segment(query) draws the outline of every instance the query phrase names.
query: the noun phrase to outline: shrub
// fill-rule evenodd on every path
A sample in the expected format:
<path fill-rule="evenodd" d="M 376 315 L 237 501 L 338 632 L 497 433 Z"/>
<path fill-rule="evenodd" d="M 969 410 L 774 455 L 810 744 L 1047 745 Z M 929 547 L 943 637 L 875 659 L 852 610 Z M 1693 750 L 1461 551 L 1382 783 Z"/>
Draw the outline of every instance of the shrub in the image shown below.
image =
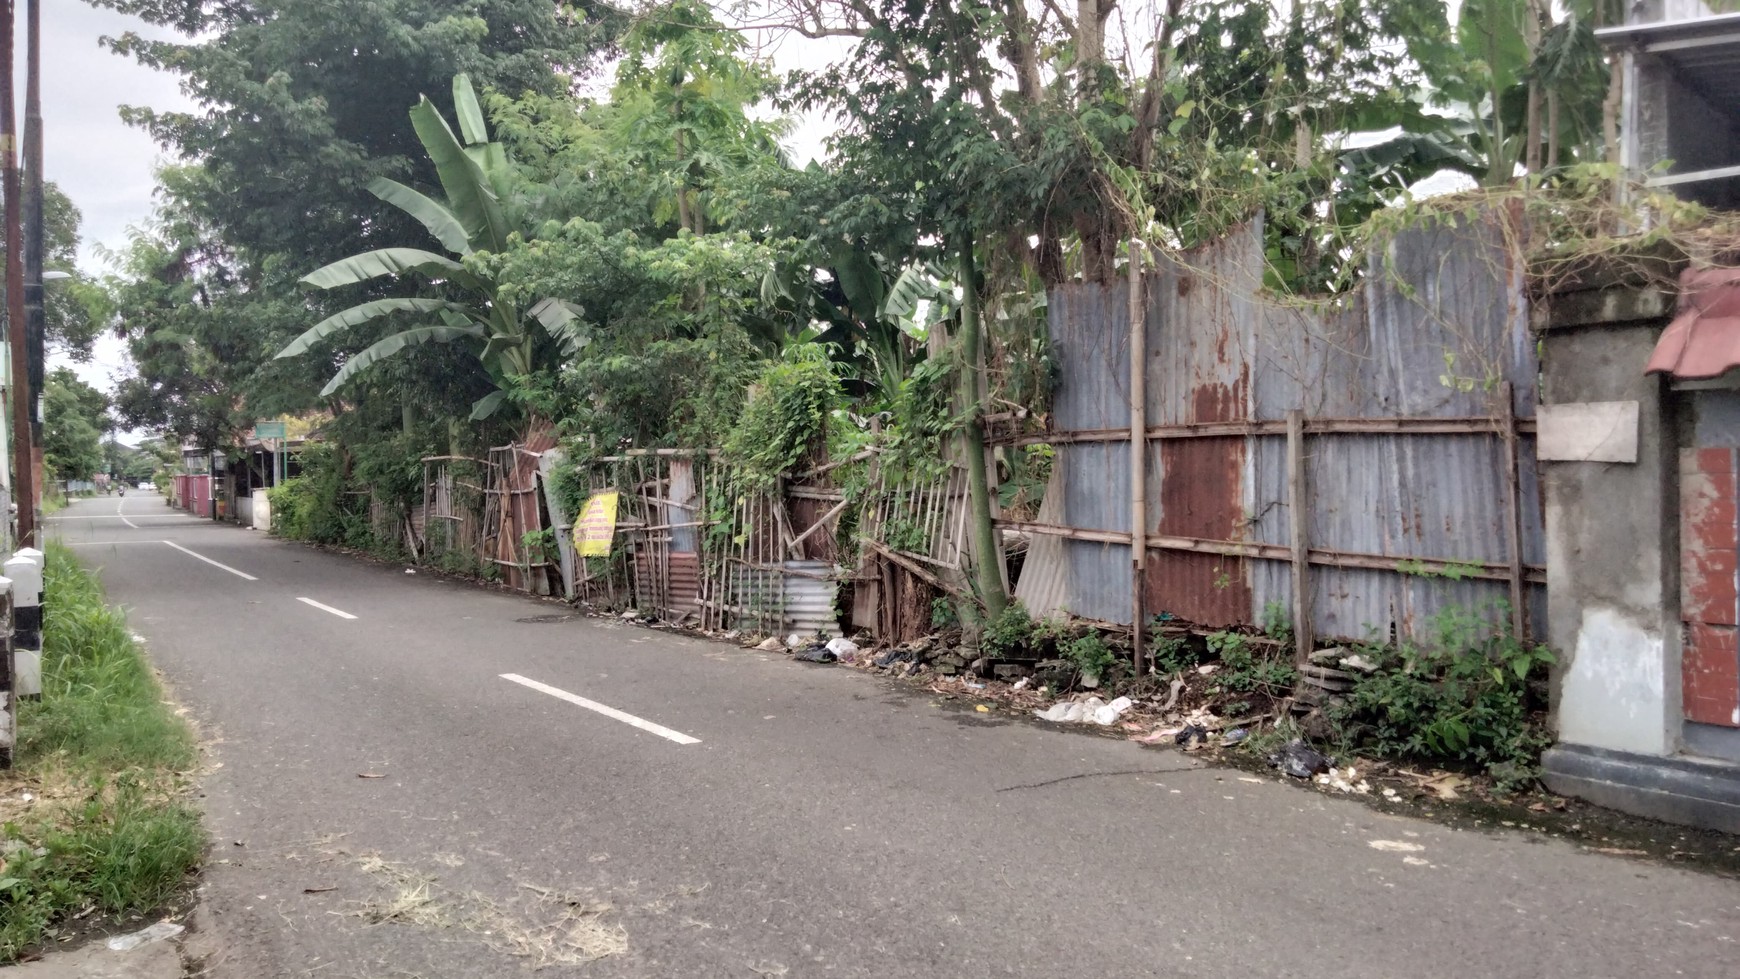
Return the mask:
<path fill-rule="evenodd" d="M 1426 645 L 1405 644 L 1382 655 L 1381 670 L 1358 680 L 1345 705 L 1334 710 L 1332 718 L 1351 741 L 1381 754 L 1474 763 L 1513 784 L 1531 777 L 1539 754 L 1551 740 L 1535 723 L 1528 685 L 1555 661 L 1546 647 L 1526 643 L 1490 623 L 1508 619 L 1502 614 L 1490 618 L 1466 609 L 1447 609 L 1434 618 L 1434 638 Z"/>
<path fill-rule="evenodd" d="M 1024 605 L 1018 600 L 1007 605 L 999 614 L 988 621 L 980 640 L 981 650 L 992 658 L 1008 658 L 1025 654 L 1032 648 L 1034 637 L 1034 624 Z"/>
<path fill-rule="evenodd" d="M 1220 660 L 1221 668 L 1215 675 L 1212 686 L 1221 693 L 1262 693 L 1271 696 L 1286 696 L 1297 680 L 1297 671 L 1290 661 L 1267 650 L 1266 646 L 1251 642 L 1249 637 L 1236 633 L 1220 632 L 1207 637 L 1207 649 Z"/>
<path fill-rule="evenodd" d="M 1089 631 L 1084 635 L 1069 642 L 1062 648 L 1062 656 L 1079 670 L 1083 675 L 1103 679 L 1108 678 L 1118 662 L 1118 657 L 1097 632 Z"/>

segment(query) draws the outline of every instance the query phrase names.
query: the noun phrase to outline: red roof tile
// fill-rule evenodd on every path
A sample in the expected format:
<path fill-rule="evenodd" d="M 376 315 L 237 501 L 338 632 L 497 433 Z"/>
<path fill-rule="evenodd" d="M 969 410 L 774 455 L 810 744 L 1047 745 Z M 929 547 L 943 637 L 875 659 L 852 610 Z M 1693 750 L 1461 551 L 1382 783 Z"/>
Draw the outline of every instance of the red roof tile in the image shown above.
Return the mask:
<path fill-rule="evenodd" d="M 1740 365 L 1740 269 L 1695 269 L 1682 273 L 1679 312 L 1661 337 L 1646 366 L 1646 373 L 1665 372 L 1682 379 L 1704 379 L 1717 377 Z"/>

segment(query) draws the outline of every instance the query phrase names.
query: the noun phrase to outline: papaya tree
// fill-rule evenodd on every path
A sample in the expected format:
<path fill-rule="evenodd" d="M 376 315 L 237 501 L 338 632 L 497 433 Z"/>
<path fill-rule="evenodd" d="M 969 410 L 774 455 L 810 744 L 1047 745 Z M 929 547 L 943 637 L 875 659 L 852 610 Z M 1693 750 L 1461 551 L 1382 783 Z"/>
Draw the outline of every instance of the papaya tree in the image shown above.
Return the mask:
<path fill-rule="evenodd" d="M 453 79 L 453 95 L 459 126 L 458 136 L 426 96 L 410 112 L 413 128 L 434 165 L 445 200 L 437 200 L 395 180 L 379 176 L 368 185 L 371 193 L 416 219 L 449 254 L 413 247 L 379 248 L 338 260 L 303 276 L 301 283 L 317 290 L 337 289 L 384 278 L 419 278 L 441 294 L 371 299 L 323 318 L 276 354 L 279 359 L 307 354 L 332 336 L 396 313 L 428 317 L 428 321 L 393 332 L 345 360 L 320 393 L 328 397 L 358 374 L 402 351 L 431 342 L 464 346 L 497 389 L 473 405 L 472 420 L 487 418 L 500 407 L 513 380 L 556 366 L 558 357 L 572 357 L 590 340 L 578 306 L 554 297 L 539 299 L 524 307 L 504 297 L 492 275 L 465 260 L 472 255 L 504 252 L 514 231 L 505 202 L 510 196 L 511 164 L 502 144 L 489 140 L 482 110 L 468 76 L 460 74 Z"/>

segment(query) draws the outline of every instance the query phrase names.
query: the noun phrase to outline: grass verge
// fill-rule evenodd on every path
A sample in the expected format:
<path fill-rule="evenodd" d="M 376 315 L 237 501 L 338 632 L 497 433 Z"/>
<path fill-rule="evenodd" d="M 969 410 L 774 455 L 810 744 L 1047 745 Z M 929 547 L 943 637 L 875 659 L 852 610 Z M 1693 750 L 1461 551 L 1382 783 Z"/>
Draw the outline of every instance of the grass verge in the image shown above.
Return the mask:
<path fill-rule="evenodd" d="M 95 575 L 78 564 L 66 547 L 51 543 L 47 549 L 42 700 L 21 704 L 16 769 L 0 773 L 0 964 L 15 961 L 37 944 L 58 937 L 71 921 L 115 921 L 161 908 L 179 892 L 202 855 L 205 841 L 197 812 L 182 800 L 197 754 L 193 733 L 168 705 L 121 612 L 109 605 Z"/>

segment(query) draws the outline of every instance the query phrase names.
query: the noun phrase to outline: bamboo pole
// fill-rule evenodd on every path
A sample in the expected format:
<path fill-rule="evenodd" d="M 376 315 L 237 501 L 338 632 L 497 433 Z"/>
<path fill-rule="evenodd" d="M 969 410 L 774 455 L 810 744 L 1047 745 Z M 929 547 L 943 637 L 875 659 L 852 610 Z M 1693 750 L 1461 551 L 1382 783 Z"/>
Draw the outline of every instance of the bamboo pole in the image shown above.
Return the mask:
<path fill-rule="evenodd" d="M 1431 556 L 1388 555 L 1320 548 L 1307 548 L 1309 563 L 1322 566 L 1359 568 L 1415 575 L 1455 575 L 1473 579 L 1507 581 L 1512 577 L 1510 568 L 1486 562 L 1470 562 Z M 1220 555 L 1278 561 L 1292 561 L 1292 548 L 1284 545 L 1151 534 L 1147 538 L 1148 549 Z M 1130 534 L 1119 531 L 1084 530 L 1058 525 L 1024 521 L 1000 520 L 997 526 L 1029 533 L 1097 543 L 1129 544 Z M 1545 567 L 1524 564 L 1523 575 L 1524 582 L 1545 584 Z"/>
<path fill-rule="evenodd" d="M 1128 278 L 1129 433 L 1129 478 L 1130 482 L 1132 639 L 1135 673 L 1138 678 L 1146 675 L 1146 651 L 1144 647 L 1144 591 L 1147 550 L 1144 539 L 1147 527 L 1146 478 L 1147 453 L 1145 387 L 1146 363 L 1146 319 L 1142 285 L 1142 263 L 1140 243 L 1133 237 L 1129 243 L 1127 268 Z"/>
<path fill-rule="evenodd" d="M 1525 638 L 1526 627 L 1524 573 L 1522 546 L 1518 443 L 1512 384 L 1507 381 L 1501 385 L 1500 393 L 1503 403 L 1497 417 L 1500 427 L 1500 441 L 1503 458 L 1505 485 L 1505 527 L 1510 558 L 1509 575 L 1512 632 L 1519 641 Z"/>
<path fill-rule="evenodd" d="M 1296 663 L 1302 667 L 1308 664 L 1313 647 L 1308 538 L 1309 507 L 1304 458 L 1304 414 L 1302 409 L 1290 409 L 1287 414 L 1288 435 L 1287 444 L 1287 475 L 1291 557 L 1291 580 L 1293 596 L 1292 625 L 1294 634 Z"/>

